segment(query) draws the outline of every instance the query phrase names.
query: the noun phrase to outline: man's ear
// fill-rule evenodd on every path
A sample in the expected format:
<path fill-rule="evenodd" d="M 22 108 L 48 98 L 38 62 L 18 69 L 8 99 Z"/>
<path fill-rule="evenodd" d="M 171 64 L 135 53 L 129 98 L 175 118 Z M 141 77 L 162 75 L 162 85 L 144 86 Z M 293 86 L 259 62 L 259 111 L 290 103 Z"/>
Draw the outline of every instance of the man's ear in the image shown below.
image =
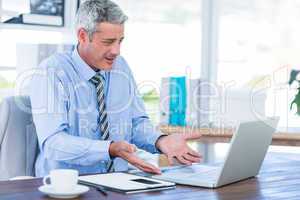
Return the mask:
<path fill-rule="evenodd" d="M 87 43 L 89 40 L 88 34 L 86 30 L 84 28 L 80 28 L 79 30 L 78 28 L 77 35 L 77 36 L 79 43 Z"/>

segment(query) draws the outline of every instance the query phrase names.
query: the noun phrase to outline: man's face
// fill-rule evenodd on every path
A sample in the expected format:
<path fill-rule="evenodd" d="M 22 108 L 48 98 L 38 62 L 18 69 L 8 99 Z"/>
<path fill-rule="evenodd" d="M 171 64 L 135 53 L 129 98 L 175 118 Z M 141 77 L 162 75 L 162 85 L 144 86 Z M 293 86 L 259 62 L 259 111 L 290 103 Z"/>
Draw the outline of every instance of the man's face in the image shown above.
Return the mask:
<path fill-rule="evenodd" d="M 78 34 L 79 43 L 78 50 L 80 55 L 85 61 L 90 66 L 95 69 L 107 70 L 111 70 L 113 63 L 116 58 L 120 53 L 120 47 L 121 43 L 124 38 L 124 25 L 107 23 L 108 22 L 104 22 L 97 25 L 97 31 L 95 32 L 90 40 L 87 33 L 84 29 L 79 29 Z"/>

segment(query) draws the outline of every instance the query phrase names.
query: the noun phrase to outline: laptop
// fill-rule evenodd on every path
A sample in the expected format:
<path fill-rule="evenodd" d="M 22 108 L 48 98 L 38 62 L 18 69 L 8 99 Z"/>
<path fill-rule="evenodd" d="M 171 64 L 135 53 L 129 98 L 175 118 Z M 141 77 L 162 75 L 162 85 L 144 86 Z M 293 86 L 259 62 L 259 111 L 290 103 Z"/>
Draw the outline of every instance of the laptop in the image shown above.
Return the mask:
<path fill-rule="evenodd" d="M 276 129 L 279 120 L 278 116 L 273 118 L 269 118 L 265 120 L 240 123 L 231 141 L 229 150 L 223 164 L 215 166 L 215 165 L 194 164 L 190 166 L 175 166 L 172 168 L 162 169 L 162 174 L 152 176 L 152 178 L 174 182 L 180 184 L 212 188 L 216 188 L 252 177 L 256 176 L 259 172 L 261 166 L 269 146 L 272 141 L 272 136 Z"/>

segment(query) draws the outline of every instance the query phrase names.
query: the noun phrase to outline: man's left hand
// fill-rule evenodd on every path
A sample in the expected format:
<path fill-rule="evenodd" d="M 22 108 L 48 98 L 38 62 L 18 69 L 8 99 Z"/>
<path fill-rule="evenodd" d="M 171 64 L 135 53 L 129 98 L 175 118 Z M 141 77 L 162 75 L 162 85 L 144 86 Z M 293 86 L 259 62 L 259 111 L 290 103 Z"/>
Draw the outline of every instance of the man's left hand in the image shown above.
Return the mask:
<path fill-rule="evenodd" d="M 200 162 L 201 156 L 199 153 L 190 148 L 187 144 L 187 140 L 193 139 L 197 139 L 201 137 L 201 134 L 197 133 L 193 133 L 189 134 L 173 134 L 166 136 L 161 136 L 156 143 L 156 147 L 163 153 L 167 156 L 169 164 L 173 166 L 173 158 L 177 159 L 181 164 L 190 165 L 195 162 Z"/>

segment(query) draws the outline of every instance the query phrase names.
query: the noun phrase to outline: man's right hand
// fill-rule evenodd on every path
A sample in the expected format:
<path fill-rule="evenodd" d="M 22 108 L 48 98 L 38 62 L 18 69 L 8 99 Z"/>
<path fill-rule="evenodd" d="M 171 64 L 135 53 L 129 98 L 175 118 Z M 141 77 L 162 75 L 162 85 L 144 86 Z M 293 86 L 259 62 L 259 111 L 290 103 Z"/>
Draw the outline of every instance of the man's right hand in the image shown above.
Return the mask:
<path fill-rule="evenodd" d="M 114 142 L 110 144 L 109 149 L 109 154 L 114 157 L 120 157 L 128 161 L 128 162 L 136 167 L 141 170 L 145 172 L 157 174 L 161 174 L 161 173 L 160 169 L 155 166 L 151 164 L 146 162 L 135 155 L 134 153 L 136 150 L 136 146 L 125 141 L 117 141 L 119 142 Z"/>

